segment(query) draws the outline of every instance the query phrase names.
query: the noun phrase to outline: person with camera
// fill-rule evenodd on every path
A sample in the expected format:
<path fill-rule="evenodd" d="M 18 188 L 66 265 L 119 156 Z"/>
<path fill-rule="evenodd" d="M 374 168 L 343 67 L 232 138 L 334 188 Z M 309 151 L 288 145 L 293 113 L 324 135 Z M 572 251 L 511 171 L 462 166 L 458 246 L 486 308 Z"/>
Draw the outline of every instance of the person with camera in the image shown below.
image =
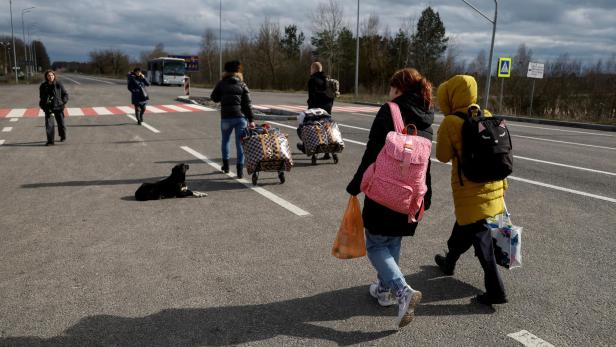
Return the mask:
<path fill-rule="evenodd" d="M 140 125 L 143 121 L 143 114 L 145 113 L 147 102 L 149 98 L 147 91 L 145 87 L 150 85 L 139 67 L 136 67 L 133 71 L 128 74 L 127 79 L 127 87 L 131 94 L 131 102 L 134 106 L 135 110 L 135 115 L 137 119 L 137 124 Z"/>
<path fill-rule="evenodd" d="M 57 80 L 54 70 L 47 70 L 44 75 L 45 81 L 40 85 L 39 90 L 40 99 L 39 104 L 40 108 L 45 112 L 45 124 L 47 139 L 46 146 L 54 145 L 54 139 L 55 131 L 54 122 L 52 116 L 53 115 L 58 125 L 58 131 L 60 138 L 60 142 L 66 141 L 66 128 L 64 120 L 64 109 L 69 97 L 62 83 Z"/>

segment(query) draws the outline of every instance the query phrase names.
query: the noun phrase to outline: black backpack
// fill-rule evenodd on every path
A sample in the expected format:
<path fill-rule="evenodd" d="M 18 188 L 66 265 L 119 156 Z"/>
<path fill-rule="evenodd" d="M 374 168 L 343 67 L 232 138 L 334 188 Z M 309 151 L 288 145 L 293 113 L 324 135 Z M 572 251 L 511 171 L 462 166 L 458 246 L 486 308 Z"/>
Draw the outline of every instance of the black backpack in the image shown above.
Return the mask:
<path fill-rule="evenodd" d="M 481 183 L 503 180 L 513 172 L 513 159 L 511 138 L 505 120 L 499 117 L 485 117 L 478 106 L 472 105 L 466 114 L 459 112 L 455 115 L 465 120 L 462 127 L 462 151 L 461 158 L 458 154 L 458 174 L 461 186 L 463 185 L 462 172 L 469 181 Z"/>

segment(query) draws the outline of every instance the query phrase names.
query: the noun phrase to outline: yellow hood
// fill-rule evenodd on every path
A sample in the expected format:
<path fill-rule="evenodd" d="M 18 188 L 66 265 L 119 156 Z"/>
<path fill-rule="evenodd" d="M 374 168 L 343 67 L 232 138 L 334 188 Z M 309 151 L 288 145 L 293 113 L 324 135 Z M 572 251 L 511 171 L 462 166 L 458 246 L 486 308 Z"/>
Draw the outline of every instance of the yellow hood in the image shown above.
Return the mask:
<path fill-rule="evenodd" d="M 472 104 L 476 104 L 477 100 L 477 83 L 473 76 L 466 75 L 457 75 L 442 83 L 438 88 L 437 95 L 439 106 L 444 115 L 449 115 L 458 112 L 462 112 L 466 113 L 468 108 Z"/>

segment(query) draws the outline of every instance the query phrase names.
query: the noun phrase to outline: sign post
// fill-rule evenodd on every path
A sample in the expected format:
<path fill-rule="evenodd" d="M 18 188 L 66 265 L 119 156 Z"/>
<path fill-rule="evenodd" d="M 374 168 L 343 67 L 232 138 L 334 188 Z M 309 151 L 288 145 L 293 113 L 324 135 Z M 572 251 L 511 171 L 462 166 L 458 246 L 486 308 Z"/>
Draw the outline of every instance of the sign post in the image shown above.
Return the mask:
<path fill-rule="evenodd" d="M 502 104 L 503 97 L 504 79 L 506 78 L 510 78 L 511 74 L 512 60 L 510 57 L 504 58 L 500 57 L 498 64 L 498 77 L 501 78 L 501 84 L 499 102 L 499 112 L 502 113 Z"/>
<path fill-rule="evenodd" d="M 541 79 L 543 78 L 544 70 L 544 64 L 540 63 L 529 62 L 528 70 L 527 75 L 528 78 L 533 78 L 533 82 L 531 94 L 531 98 L 529 112 L 529 117 L 532 117 L 533 101 L 534 97 L 535 83 L 536 79 Z"/>

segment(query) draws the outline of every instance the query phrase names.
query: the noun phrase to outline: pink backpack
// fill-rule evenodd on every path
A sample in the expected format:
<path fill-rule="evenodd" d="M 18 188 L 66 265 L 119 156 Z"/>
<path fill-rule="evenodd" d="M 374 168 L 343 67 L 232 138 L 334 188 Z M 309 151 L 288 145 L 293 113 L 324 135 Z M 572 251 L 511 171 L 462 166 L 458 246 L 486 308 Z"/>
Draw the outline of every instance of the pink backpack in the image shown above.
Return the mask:
<path fill-rule="evenodd" d="M 388 133 L 385 144 L 378 156 L 375 163 L 371 164 L 365 172 L 361 184 L 361 189 L 368 198 L 390 209 L 401 213 L 408 214 L 409 223 L 421 220 L 424 210 L 423 198 L 427 191 L 427 187 L 425 182 L 428 164 L 430 159 L 432 142 L 426 138 L 418 136 L 415 125 L 408 124 L 415 129 L 412 135 L 407 134 L 398 105 L 392 102 L 388 102 L 396 130 Z"/>

